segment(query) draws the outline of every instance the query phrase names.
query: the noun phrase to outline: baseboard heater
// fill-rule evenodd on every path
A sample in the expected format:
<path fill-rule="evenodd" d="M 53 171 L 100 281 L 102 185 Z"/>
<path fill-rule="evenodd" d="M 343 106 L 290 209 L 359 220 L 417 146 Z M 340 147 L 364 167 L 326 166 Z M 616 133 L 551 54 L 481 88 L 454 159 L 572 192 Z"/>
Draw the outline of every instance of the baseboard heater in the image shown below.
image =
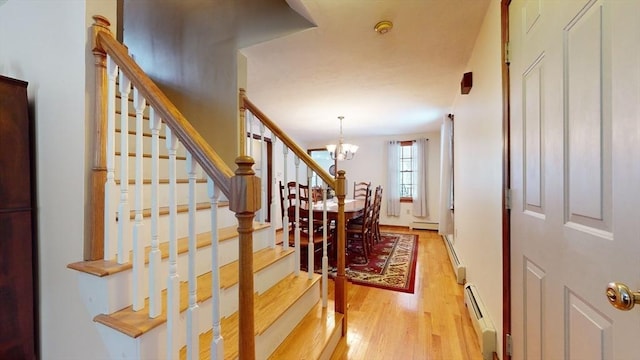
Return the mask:
<path fill-rule="evenodd" d="M 480 297 L 475 286 L 469 283 L 464 286 L 464 296 L 465 304 L 468 310 L 472 323 L 477 334 L 484 359 L 489 360 L 493 359 L 493 353 L 496 352 L 497 340 L 496 330 Z"/>
<path fill-rule="evenodd" d="M 457 255 L 454 247 L 450 240 L 449 235 L 442 235 L 443 239 L 445 243 L 448 253 L 456 278 L 458 284 L 464 284 L 466 276 L 466 266 L 462 263 Z"/>
<path fill-rule="evenodd" d="M 415 230 L 438 230 L 438 224 L 437 222 L 423 221 L 412 221 L 409 226 L 411 230 L 417 229 Z"/>

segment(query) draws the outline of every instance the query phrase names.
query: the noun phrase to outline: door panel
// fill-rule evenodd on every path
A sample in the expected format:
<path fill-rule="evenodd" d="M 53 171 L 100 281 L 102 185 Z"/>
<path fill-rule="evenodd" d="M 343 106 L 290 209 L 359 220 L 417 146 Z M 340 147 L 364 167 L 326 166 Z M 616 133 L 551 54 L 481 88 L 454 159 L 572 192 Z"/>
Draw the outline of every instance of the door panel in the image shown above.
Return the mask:
<path fill-rule="evenodd" d="M 543 134 L 541 113 L 542 103 L 542 96 L 544 89 L 544 85 L 542 81 L 544 57 L 540 56 L 528 70 L 524 73 L 523 86 L 524 126 L 523 130 L 524 134 L 525 158 L 523 159 L 525 163 L 524 168 L 525 174 L 524 179 L 525 183 L 524 187 L 525 195 L 525 210 L 543 215 L 544 184 L 542 180 L 544 173 L 542 148 Z"/>
<path fill-rule="evenodd" d="M 525 262 L 525 280 L 524 288 L 525 294 L 524 298 L 525 304 L 525 334 L 527 335 L 524 346 L 527 359 L 537 359 L 541 358 L 543 346 L 542 341 L 543 307 L 543 303 L 544 299 L 543 294 L 545 276 L 545 272 L 532 262 L 528 258 Z"/>
<path fill-rule="evenodd" d="M 597 309 L 583 301 L 573 292 L 567 290 L 566 303 L 566 313 L 568 313 L 568 318 L 566 328 L 566 335 L 568 343 L 566 358 L 569 359 L 592 360 L 601 359 L 612 359 L 612 325 L 611 320 L 601 315 Z"/>
<path fill-rule="evenodd" d="M 511 213 L 512 325 L 515 359 L 609 359 L 636 358 L 640 347 L 640 309 L 623 312 L 609 305 L 605 296 L 606 285 L 612 281 L 626 282 L 633 290 L 640 288 L 640 46 L 640 0 L 513 0 L 510 6 L 511 150 L 512 209 Z"/>
<path fill-rule="evenodd" d="M 609 73 L 609 64 L 603 60 L 610 56 L 610 39 L 602 34 L 608 30 L 604 28 L 603 3 L 599 1 L 586 5 L 564 30 L 564 50 L 565 56 L 564 73 L 566 80 L 565 88 L 566 130 L 566 140 L 568 147 L 566 154 L 567 183 L 566 196 L 568 197 L 567 222 L 585 225 L 576 229 L 587 230 L 593 228 L 609 232 L 611 211 L 610 192 L 610 141 L 603 141 L 610 138 L 611 117 L 610 112 L 610 97 L 611 91 L 610 82 L 602 81 Z"/>

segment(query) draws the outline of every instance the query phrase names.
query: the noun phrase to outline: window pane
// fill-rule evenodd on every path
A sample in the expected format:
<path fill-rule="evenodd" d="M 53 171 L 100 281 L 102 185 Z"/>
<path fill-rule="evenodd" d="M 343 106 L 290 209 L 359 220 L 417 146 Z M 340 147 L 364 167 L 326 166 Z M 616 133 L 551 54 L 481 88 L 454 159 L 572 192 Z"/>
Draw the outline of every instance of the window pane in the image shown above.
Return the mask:
<path fill-rule="evenodd" d="M 413 143 L 401 146 L 400 156 L 399 173 L 399 183 L 400 197 L 405 198 L 412 198 L 414 192 L 413 175 L 412 161 L 413 155 Z"/>
<path fill-rule="evenodd" d="M 402 185 L 401 188 L 400 198 L 401 197 L 411 197 L 411 190 L 410 186 L 406 185 Z"/>
<path fill-rule="evenodd" d="M 411 157 L 412 153 L 412 146 L 403 146 L 401 147 L 402 151 L 401 157 L 406 158 L 407 158 Z"/>
<path fill-rule="evenodd" d="M 404 184 L 412 184 L 412 172 L 404 172 L 400 175 L 402 176 L 401 183 Z"/>

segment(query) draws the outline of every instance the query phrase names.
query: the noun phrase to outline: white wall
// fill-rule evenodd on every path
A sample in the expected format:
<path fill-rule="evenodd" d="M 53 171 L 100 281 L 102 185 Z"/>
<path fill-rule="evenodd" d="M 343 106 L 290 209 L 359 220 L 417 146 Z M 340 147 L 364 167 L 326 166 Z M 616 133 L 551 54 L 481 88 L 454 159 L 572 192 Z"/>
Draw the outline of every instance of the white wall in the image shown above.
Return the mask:
<path fill-rule="evenodd" d="M 383 202 L 380 217 L 380 223 L 386 225 L 408 226 L 414 220 L 438 222 L 439 216 L 438 204 L 439 200 L 440 178 L 440 132 L 430 132 L 428 133 L 399 135 L 381 137 L 373 137 L 355 138 L 349 137 L 348 142 L 360 146 L 353 160 L 338 162 L 338 170 L 345 170 L 347 179 L 347 199 L 352 197 L 354 181 L 370 181 L 373 189 L 379 185 L 383 185 Z M 387 143 L 391 140 L 412 140 L 422 136 L 428 139 L 429 168 L 428 191 L 428 202 L 429 216 L 425 219 L 416 218 L 411 215 L 412 203 L 401 203 L 401 216 L 397 217 L 387 216 L 386 208 L 388 188 L 387 183 Z M 322 148 L 324 143 L 313 144 L 312 148 Z"/>
<path fill-rule="evenodd" d="M 28 81 L 28 99 L 34 108 L 36 140 L 36 156 L 39 276 L 39 310 L 41 353 L 43 359 L 91 359 L 107 358 L 107 353 L 81 297 L 75 272 L 66 268 L 67 264 L 82 260 L 83 252 L 84 211 L 85 199 L 84 195 L 87 154 L 85 149 L 86 115 L 88 109 L 85 104 L 86 74 L 82 70 L 93 62 L 85 62 L 88 53 L 87 36 L 92 14 L 101 13 L 115 20 L 115 1 L 60 1 L 8 0 L 0 9 L 0 74 Z"/>
<path fill-rule="evenodd" d="M 502 175 L 502 121 L 500 17 L 500 0 L 492 0 L 465 72 L 473 71 L 473 86 L 469 95 L 458 95 L 455 102 L 453 112 L 455 116 L 454 124 L 455 218 L 455 248 L 467 267 L 467 281 L 475 284 L 483 300 L 498 331 L 498 352 L 501 358 L 502 340 L 502 246 L 501 219 Z"/>

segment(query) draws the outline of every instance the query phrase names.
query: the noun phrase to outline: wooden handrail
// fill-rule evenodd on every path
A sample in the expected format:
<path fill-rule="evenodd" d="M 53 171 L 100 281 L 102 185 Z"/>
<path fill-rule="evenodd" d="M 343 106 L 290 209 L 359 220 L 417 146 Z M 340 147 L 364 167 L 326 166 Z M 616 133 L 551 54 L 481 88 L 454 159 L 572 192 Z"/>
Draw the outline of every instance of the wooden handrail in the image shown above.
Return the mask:
<path fill-rule="evenodd" d="M 271 120 L 254 104 L 247 98 L 246 93 L 244 89 L 240 89 L 240 108 L 249 110 L 278 138 L 282 140 L 284 144 L 294 152 L 297 157 L 301 159 L 304 163 L 321 177 L 331 188 L 336 189 L 336 179 L 332 176 L 317 163 L 313 160 L 309 154 L 296 143 L 281 129 Z"/>
<path fill-rule="evenodd" d="M 95 23 L 103 23 L 107 26 L 96 26 L 95 47 L 109 55 L 159 115 L 165 123 L 197 161 L 203 169 L 213 180 L 227 198 L 231 197 L 230 180 L 234 173 L 220 157 L 193 127 L 167 97 L 131 58 L 126 48 L 115 39 L 108 28 L 109 23 L 107 19 L 101 16 L 94 16 Z"/>

